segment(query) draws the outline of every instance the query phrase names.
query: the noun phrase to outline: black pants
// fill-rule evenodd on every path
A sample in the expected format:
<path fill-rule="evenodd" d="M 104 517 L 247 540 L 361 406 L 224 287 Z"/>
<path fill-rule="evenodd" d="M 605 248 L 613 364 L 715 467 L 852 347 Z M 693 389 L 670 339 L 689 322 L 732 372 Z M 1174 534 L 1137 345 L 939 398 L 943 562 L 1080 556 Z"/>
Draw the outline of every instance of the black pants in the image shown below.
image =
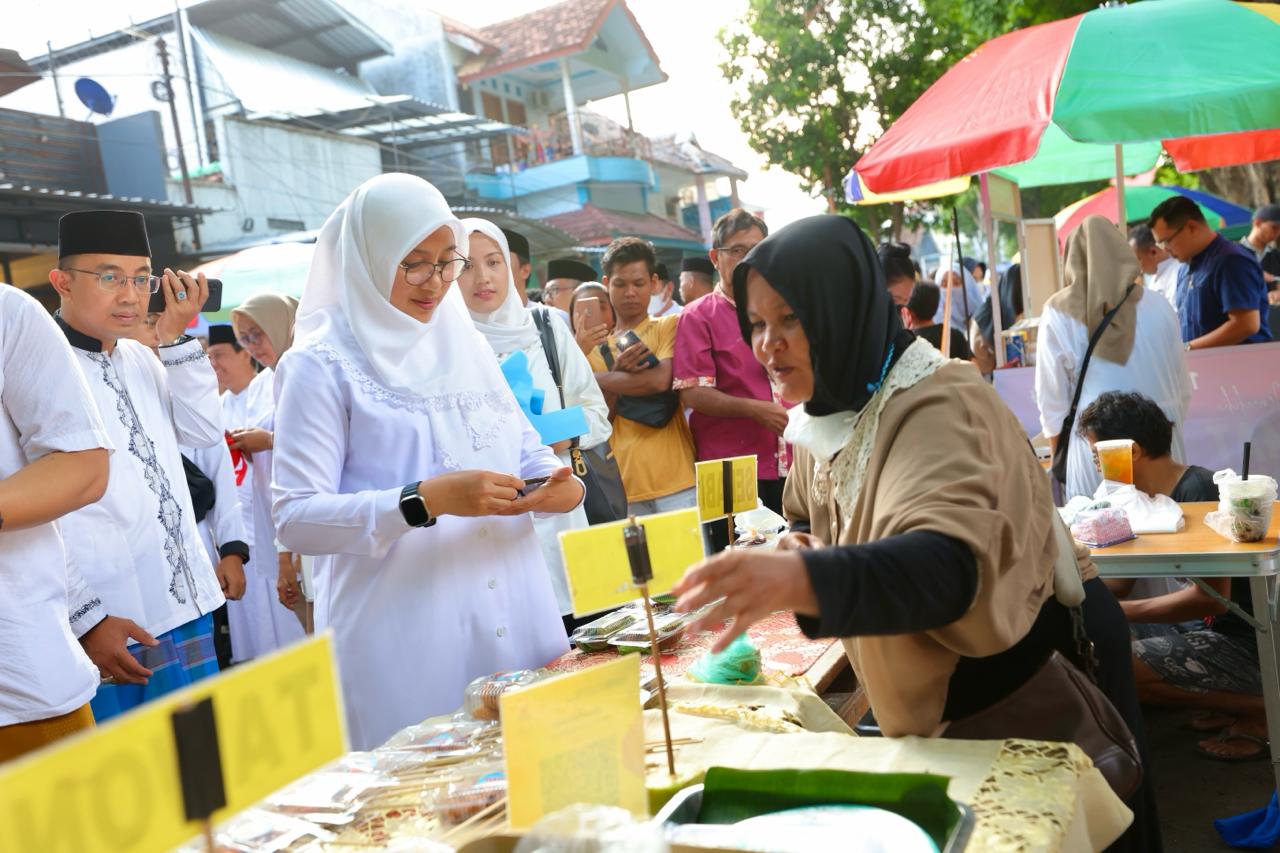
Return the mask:
<path fill-rule="evenodd" d="M 231 666 L 232 650 L 226 603 L 212 612 L 213 628 L 213 639 L 216 656 L 220 670 L 226 670 Z"/>

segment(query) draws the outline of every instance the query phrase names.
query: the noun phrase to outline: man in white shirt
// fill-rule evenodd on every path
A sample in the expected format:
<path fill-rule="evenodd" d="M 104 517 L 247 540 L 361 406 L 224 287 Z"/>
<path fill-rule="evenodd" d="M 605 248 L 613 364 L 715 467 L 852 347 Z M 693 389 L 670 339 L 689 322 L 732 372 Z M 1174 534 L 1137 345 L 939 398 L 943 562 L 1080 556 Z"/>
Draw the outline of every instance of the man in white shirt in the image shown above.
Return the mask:
<path fill-rule="evenodd" d="M 1180 271 L 1184 265 L 1167 253 L 1157 245 L 1150 227 L 1145 224 L 1138 224 L 1129 229 L 1129 243 L 1142 270 L 1144 287 L 1165 297 L 1176 310 L 1176 289 Z"/>
<path fill-rule="evenodd" d="M 546 271 L 546 280 L 542 293 L 543 304 L 552 309 L 571 329 L 572 326 L 568 312 L 574 292 L 582 283 L 597 281 L 595 271 L 590 265 L 571 259 L 557 259 L 549 262 Z"/>
<path fill-rule="evenodd" d="M 84 594 L 82 579 L 67 562 L 56 519 L 100 498 L 107 487 L 110 443 L 66 342 L 43 307 L 24 292 L 0 283 L 0 507 L 0 616 L 4 652 L 0 656 L 0 764 L 94 724 L 88 703 L 99 685 L 99 673 L 76 639 L 98 632 L 123 632 L 144 640 L 147 634 L 126 620 L 107 617 L 99 602 Z M 83 601 L 76 613 L 68 613 L 68 600 Z"/>
<path fill-rule="evenodd" d="M 650 300 L 649 315 L 655 317 L 662 317 L 680 314 L 682 310 L 682 306 L 674 298 L 675 285 L 665 264 L 658 263 L 656 272 L 658 280 L 657 287 Z"/>
<path fill-rule="evenodd" d="M 232 579 L 219 578 L 201 543 L 178 446 L 207 447 L 224 440 L 215 377 L 199 341 L 184 335 L 208 296 L 206 279 L 166 270 L 162 278 L 153 275 L 143 216 L 122 211 L 85 211 L 65 215 L 59 222 L 59 264 L 48 277 L 62 300 L 58 322 L 72 347 L 115 452 L 111 459 L 110 480 L 103 499 L 70 515 L 62 530 L 70 560 L 84 573 L 87 599 L 98 599 L 107 613 L 133 619 L 157 640 L 155 647 L 127 647 L 124 633 L 84 637 L 85 650 L 100 669 L 113 675 L 115 682 L 100 688 L 92 703 L 95 719 L 103 720 L 218 671 L 213 642 L 211 613 L 225 602 L 222 587 Z M 165 294 L 165 310 L 156 323 L 159 357 L 133 338 L 145 320 L 149 296 L 161 289 Z M 72 629 L 79 609 L 73 599 Z M 127 658 L 137 665 L 126 670 Z"/>

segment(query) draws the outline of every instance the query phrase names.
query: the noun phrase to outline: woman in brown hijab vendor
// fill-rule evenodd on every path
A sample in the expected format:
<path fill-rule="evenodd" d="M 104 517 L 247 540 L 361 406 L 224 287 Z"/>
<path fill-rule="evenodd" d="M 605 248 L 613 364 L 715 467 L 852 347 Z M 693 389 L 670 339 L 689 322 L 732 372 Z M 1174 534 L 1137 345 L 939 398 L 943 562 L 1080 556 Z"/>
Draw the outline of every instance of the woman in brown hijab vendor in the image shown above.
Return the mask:
<path fill-rule="evenodd" d="M 820 215 L 796 222 L 765 239 L 738 265 L 733 284 L 743 334 L 787 400 L 797 403 L 785 436 L 796 451 L 783 502 L 792 530 L 776 552 L 730 551 L 692 568 L 676 589 L 685 612 L 724 597 L 704 622 L 732 619 L 717 649 L 772 612 L 790 608 L 809 637 L 840 637 L 885 736 L 941 736 L 953 722 L 972 719 L 1028 683 L 1056 650 L 1075 658 L 1070 611 L 1054 597 L 1055 532 L 1049 483 L 1032 452 L 1020 423 L 971 364 L 944 360 L 935 348 L 904 330 L 884 282 L 875 248 L 851 219 Z M 1104 586 L 1097 580 L 1087 583 L 1086 623 L 1116 689 L 1102 686 L 1135 732 L 1141 731 L 1123 614 Z M 1119 849 L 1159 850 L 1158 827 L 1141 791 L 1130 798 L 1136 821 Z"/>

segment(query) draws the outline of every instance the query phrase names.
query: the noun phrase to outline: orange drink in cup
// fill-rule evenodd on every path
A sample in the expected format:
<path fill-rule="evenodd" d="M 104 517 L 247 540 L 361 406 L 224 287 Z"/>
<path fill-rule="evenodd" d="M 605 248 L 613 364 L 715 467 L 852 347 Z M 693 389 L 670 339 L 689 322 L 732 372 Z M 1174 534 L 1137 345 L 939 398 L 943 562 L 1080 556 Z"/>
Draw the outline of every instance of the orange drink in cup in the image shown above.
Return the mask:
<path fill-rule="evenodd" d="M 1094 445 L 1103 479 L 1114 483 L 1133 484 L 1133 451 L 1134 441 L 1130 439 L 1097 441 Z"/>

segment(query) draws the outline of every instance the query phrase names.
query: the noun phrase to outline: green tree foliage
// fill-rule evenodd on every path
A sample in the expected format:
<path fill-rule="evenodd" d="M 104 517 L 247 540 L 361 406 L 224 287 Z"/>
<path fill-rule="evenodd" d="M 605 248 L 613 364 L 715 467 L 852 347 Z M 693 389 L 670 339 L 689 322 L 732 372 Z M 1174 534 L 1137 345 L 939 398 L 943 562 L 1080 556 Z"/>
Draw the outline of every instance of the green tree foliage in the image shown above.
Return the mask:
<path fill-rule="evenodd" d="M 1101 5 L 1099 0 L 925 0 L 925 6 L 930 14 L 948 23 L 960 36 L 956 44 L 957 52 L 951 54 L 948 66 L 984 42 L 1010 31 L 1069 17 L 1089 11 Z"/>
<path fill-rule="evenodd" d="M 944 70 L 948 30 L 929 17 L 921 0 L 748 0 L 747 12 L 719 35 L 728 55 L 720 70 L 737 91 L 731 105 L 752 147 L 774 164 L 798 176 L 807 191 L 825 197 L 831 210 L 843 208 L 842 180 L 861 154 Z M 864 223 L 876 223 L 887 217 L 901 222 L 901 205 L 892 210 L 883 207 L 857 210 Z"/>

